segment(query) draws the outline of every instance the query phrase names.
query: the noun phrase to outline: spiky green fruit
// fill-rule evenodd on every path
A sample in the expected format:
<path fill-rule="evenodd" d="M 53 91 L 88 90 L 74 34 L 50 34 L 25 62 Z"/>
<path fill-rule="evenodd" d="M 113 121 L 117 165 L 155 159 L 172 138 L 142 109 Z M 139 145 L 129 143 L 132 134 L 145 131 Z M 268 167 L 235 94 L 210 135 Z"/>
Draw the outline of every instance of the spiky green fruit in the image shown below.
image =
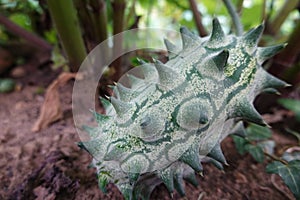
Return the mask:
<path fill-rule="evenodd" d="M 149 199 L 152 190 L 159 184 L 163 182 L 171 194 L 176 189 L 180 195 L 184 195 L 184 179 L 196 185 L 195 172 L 202 173 L 201 160 L 207 160 L 213 163 L 218 168 L 223 169 L 222 164 L 227 164 L 219 143 L 230 133 L 244 134 L 242 119 L 262 125 L 266 125 L 259 113 L 254 108 L 253 101 L 258 94 L 265 91 L 274 91 L 273 87 L 280 87 L 287 86 L 287 84 L 269 74 L 262 68 L 261 64 L 280 50 L 285 45 L 279 45 L 272 47 L 256 47 L 263 30 L 263 24 L 241 36 L 225 35 L 217 19 L 213 19 L 213 33 L 207 38 L 201 38 L 192 33 L 185 28 L 180 29 L 183 44 L 181 49 L 164 39 L 169 55 L 169 61 L 164 64 L 158 61 L 151 64 L 142 61 L 140 68 L 144 75 L 144 79 L 138 78 L 132 75 L 128 75 L 128 79 L 131 84 L 131 88 L 127 88 L 119 83 L 114 87 L 115 97 L 110 97 L 110 101 L 102 98 L 102 103 L 106 111 L 106 115 L 94 113 L 95 118 L 100 127 L 86 129 L 92 140 L 80 144 L 94 157 L 93 164 L 97 169 L 100 188 L 105 192 L 105 185 L 110 182 L 115 184 L 123 194 L 126 199 Z"/>

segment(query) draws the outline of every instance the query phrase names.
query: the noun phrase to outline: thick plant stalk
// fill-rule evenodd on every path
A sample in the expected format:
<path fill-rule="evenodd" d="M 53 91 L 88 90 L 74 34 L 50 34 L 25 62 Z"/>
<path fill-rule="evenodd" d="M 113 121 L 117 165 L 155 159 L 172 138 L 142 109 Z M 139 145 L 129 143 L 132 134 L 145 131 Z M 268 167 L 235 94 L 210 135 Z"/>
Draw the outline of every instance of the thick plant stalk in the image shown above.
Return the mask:
<path fill-rule="evenodd" d="M 94 27 L 95 26 L 84 26 L 84 25 L 92 22 L 93 20 L 91 19 L 90 12 L 88 9 L 88 7 L 87 2 L 80 0 L 74 0 L 74 4 L 78 12 L 77 14 L 78 14 L 79 21 L 81 25 L 81 27 L 84 27 L 83 32 L 83 37 L 88 51 L 95 47 L 94 46 L 93 44 L 90 44 L 90 42 L 93 43 L 95 38 Z"/>
<path fill-rule="evenodd" d="M 270 24 L 269 29 L 271 29 L 271 33 L 274 34 L 278 33 L 279 30 L 282 25 L 288 16 L 291 11 L 294 10 L 299 3 L 299 0 L 286 0 L 283 6 L 279 11 L 272 22 Z"/>
<path fill-rule="evenodd" d="M 235 27 L 237 36 L 241 36 L 243 33 L 243 27 L 237 12 L 236 11 L 231 1 L 229 0 L 223 0 L 224 3 L 233 21 L 233 23 Z"/>
<path fill-rule="evenodd" d="M 103 0 L 92 0 L 90 1 L 90 5 L 92 8 L 92 12 L 90 12 L 91 16 L 91 17 L 93 20 L 93 25 L 95 30 L 95 34 L 97 39 L 97 43 L 101 43 L 103 41 L 107 39 L 107 34 L 108 36 L 107 29 L 107 21 L 106 2 Z"/>
<path fill-rule="evenodd" d="M 82 62 L 86 56 L 86 51 L 82 37 L 76 12 L 76 10 L 73 4 L 72 0 L 47 0 L 47 2 L 51 16 L 53 20 L 61 41 L 64 49 L 68 58 L 71 71 L 77 72 Z"/>
<path fill-rule="evenodd" d="M 194 19 L 195 22 L 200 36 L 203 37 L 203 36 L 207 36 L 207 32 L 204 27 L 202 23 L 201 15 L 197 7 L 197 5 L 195 1 L 196 0 L 189 0 L 190 6 L 193 13 Z"/>
<path fill-rule="evenodd" d="M 112 2 L 113 14 L 113 34 L 115 35 L 122 32 L 124 29 L 124 17 L 126 4 L 125 0 L 115 0 Z M 123 46 L 122 43 L 123 43 L 123 39 L 121 35 L 117 37 L 114 37 L 113 40 L 113 45 L 114 43 L 113 50 L 113 55 L 120 56 L 122 51 Z M 119 57 L 112 63 L 113 69 L 114 67 L 115 72 L 113 76 L 113 80 L 118 80 L 118 79 L 122 74 L 122 59 L 123 58 Z"/>
<path fill-rule="evenodd" d="M 96 45 L 100 44 L 102 42 L 107 39 L 108 35 L 107 27 L 107 17 L 106 2 L 103 0 L 90 0 L 90 2 L 89 4 L 92 10 L 93 11 L 89 12 L 90 17 L 92 20 L 93 31 L 95 36 L 94 35 L 94 39 L 96 43 Z M 109 52 L 109 48 L 106 44 L 105 48 L 103 45 L 103 49 L 101 52 L 103 60 L 108 59 L 110 51 Z"/>

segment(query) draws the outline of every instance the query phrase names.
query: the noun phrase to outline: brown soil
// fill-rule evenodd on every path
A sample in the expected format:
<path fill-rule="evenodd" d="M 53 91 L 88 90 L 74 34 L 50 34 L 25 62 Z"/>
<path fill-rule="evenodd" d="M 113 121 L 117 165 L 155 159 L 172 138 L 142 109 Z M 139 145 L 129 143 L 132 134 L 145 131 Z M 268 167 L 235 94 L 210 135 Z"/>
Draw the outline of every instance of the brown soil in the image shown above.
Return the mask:
<path fill-rule="evenodd" d="M 120 192 L 112 185 L 108 186 L 107 193 L 103 194 L 98 188 L 94 169 L 88 168 L 91 158 L 88 153 L 77 147 L 76 143 L 79 139 L 73 123 L 71 105 L 72 82 L 61 89 L 61 98 L 64 111 L 64 118 L 44 130 L 37 133 L 31 132 L 32 126 L 38 116 L 40 108 L 43 102 L 43 95 L 37 94 L 38 87 L 47 85 L 58 75 L 43 70 L 17 81 L 22 85 L 22 89 L 9 94 L 0 94 L 0 172 L 0 199 L 41 199 L 45 200 L 60 199 L 74 199 L 78 200 L 93 199 L 122 199 Z M 293 195 L 277 175 L 275 180 L 280 190 L 276 189 L 271 180 L 271 175 L 265 172 L 266 162 L 262 164 L 255 162 L 251 156 L 247 155 L 242 156 L 237 153 L 231 138 L 227 138 L 222 144 L 229 166 L 225 168 L 225 173 L 208 164 L 204 164 L 204 177 L 198 176 L 199 185 L 196 189 L 193 185 L 186 184 L 186 198 L 181 198 L 176 192 L 173 199 L 205 199 L 209 200 L 216 199 L 261 199 L 284 200 Z M 152 194 L 151 199 L 171 199 L 165 187 L 161 184 Z M 282 147 L 296 142 L 278 133 L 274 133 L 274 140 Z"/>

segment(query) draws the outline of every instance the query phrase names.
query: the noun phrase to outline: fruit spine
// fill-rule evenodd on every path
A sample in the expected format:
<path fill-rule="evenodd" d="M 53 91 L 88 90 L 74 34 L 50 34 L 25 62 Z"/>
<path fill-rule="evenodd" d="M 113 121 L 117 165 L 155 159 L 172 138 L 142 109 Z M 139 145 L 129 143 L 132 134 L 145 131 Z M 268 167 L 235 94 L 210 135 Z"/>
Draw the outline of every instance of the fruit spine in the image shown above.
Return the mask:
<path fill-rule="evenodd" d="M 114 88 L 114 96 L 110 97 L 110 101 L 103 98 L 101 100 L 107 114 L 93 113 L 99 126 L 94 128 L 86 127 L 92 140 L 78 144 L 93 156 L 93 164 L 97 169 L 99 185 L 104 192 L 108 182 L 115 183 L 126 199 L 149 199 L 151 193 L 156 186 L 163 182 L 172 195 L 175 188 L 181 195 L 185 195 L 184 186 L 184 179 L 197 186 L 195 172 L 201 173 L 203 168 L 200 161 L 207 160 L 222 170 L 222 164 L 227 164 L 219 144 L 229 133 L 243 133 L 243 120 L 262 125 L 267 125 L 253 106 L 253 100 L 260 92 L 277 92 L 274 88 L 287 86 L 287 84 L 266 72 L 261 66 L 264 61 L 274 55 L 285 46 L 281 45 L 266 47 L 256 47 L 263 31 L 263 25 L 260 25 L 241 36 L 225 35 L 217 19 L 214 19 L 212 33 L 208 38 L 200 38 L 182 26 L 180 30 L 182 39 L 182 50 L 165 39 L 165 44 L 169 53 L 169 61 L 164 64 L 156 60 L 153 64 L 141 62 L 140 68 L 143 73 L 143 79 L 128 74 L 131 88 L 125 87 L 118 82 Z"/>

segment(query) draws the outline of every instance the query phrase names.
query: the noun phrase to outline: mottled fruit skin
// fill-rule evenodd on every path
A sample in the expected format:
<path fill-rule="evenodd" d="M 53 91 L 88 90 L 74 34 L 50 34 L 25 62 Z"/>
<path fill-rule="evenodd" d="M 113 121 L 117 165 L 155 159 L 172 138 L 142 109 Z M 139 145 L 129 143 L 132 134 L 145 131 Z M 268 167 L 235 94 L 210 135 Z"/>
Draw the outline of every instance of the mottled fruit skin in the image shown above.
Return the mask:
<path fill-rule="evenodd" d="M 106 114 L 94 114 L 99 126 L 94 128 L 86 127 L 91 139 L 90 141 L 80 143 L 79 145 L 84 148 L 94 157 L 93 164 L 97 169 L 99 185 L 104 192 L 107 183 L 114 183 L 123 194 L 125 199 L 149 199 L 151 193 L 156 186 L 162 182 L 165 184 L 171 194 L 176 189 L 181 195 L 185 195 L 183 179 L 197 185 L 195 172 L 202 173 L 201 161 L 210 161 L 218 168 L 223 169 L 222 164 L 227 164 L 219 144 L 229 133 L 243 134 L 244 130 L 242 121 L 249 121 L 263 126 L 267 125 L 253 106 L 253 101 L 260 92 L 277 92 L 274 88 L 287 86 L 287 84 L 267 73 L 261 66 L 264 61 L 277 53 L 285 45 L 280 45 L 268 47 L 256 47 L 263 31 L 263 24 L 241 36 L 225 35 L 217 19 L 213 19 L 213 31 L 208 38 L 201 38 L 190 32 L 184 27 L 180 29 L 183 44 L 181 50 L 166 39 L 165 43 L 169 53 L 169 61 L 164 64 L 158 61 L 153 64 L 141 62 L 140 68 L 143 73 L 143 79 L 127 75 L 132 87 L 128 88 L 119 83 L 114 88 L 114 96 L 110 97 L 110 101 L 102 98 L 102 103 L 105 108 Z"/>

